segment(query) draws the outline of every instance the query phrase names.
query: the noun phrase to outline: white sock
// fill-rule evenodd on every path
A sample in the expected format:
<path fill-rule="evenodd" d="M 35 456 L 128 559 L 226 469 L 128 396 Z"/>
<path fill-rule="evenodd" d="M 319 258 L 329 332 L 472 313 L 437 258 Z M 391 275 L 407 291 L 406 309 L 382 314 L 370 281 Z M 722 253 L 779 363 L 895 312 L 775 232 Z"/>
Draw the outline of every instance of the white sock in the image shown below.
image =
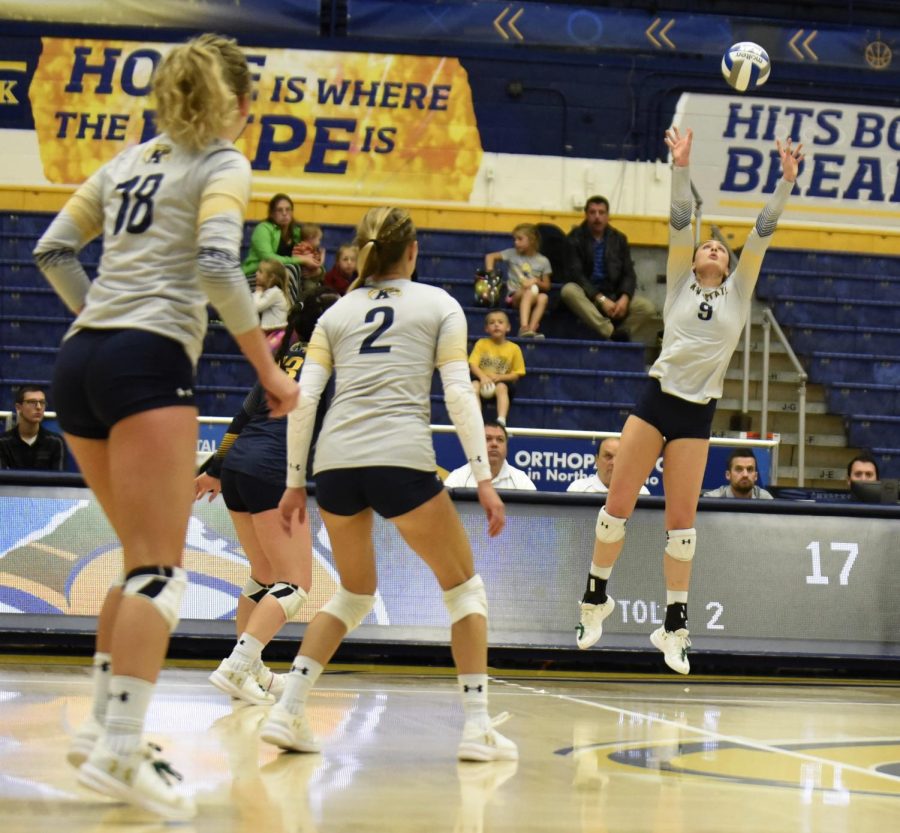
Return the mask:
<path fill-rule="evenodd" d="M 112 676 L 111 659 L 111 654 L 103 652 L 95 652 L 93 659 L 93 693 L 92 714 L 96 721 L 103 727 L 107 709 L 107 699 L 110 680 Z"/>
<path fill-rule="evenodd" d="M 667 589 L 666 596 L 667 594 L 667 606 L 672 604 L 679 603 L 687 604 L 688 598 L 688 591 L 676 591 Z"/>
<path fill-rule="evenodd" d="M 260 658 L 264 644 L 247 632 L 244 632 L 238 640 L 229 658 L 230 663 L 235 670 L 240 671 L 248 670 L 253 666 L 254 662 Z"/>
<path fill-rule="evenodd" d="M 608 567 L 600 567 L 592 562 L 590 567 L 589 574 L 596 577 L 607 581 L 610 578 L 612 570 L 612 566 Z"/>
<path fill-rule="evenodd" d="M 146 713 L 156 684 L 141 679 L 127 676 L 112 676 L 110 680 L 106 717 L 104 741 L 109 749 L 120 756 L 127 756 L 136 750 L 140 744 Z"/>
<path fill-rule="evenodd" d="M 486 731 L 490 726 L 490 719 L 488 713 L 488 674 L 459 674 L 458 683 L 464 710 L 466 724 L 475 724 L 482 730 Z"/>
<path fill-rule="evenodd" d="M 305 709 L 306 701 L 312 688 L 324 669 L 320 663 L 308 657 L 298 655 L 293 662 L 291 670 L 286 679 L 285 690 L 278 704 L 293 714 L 302 714 Z"/>

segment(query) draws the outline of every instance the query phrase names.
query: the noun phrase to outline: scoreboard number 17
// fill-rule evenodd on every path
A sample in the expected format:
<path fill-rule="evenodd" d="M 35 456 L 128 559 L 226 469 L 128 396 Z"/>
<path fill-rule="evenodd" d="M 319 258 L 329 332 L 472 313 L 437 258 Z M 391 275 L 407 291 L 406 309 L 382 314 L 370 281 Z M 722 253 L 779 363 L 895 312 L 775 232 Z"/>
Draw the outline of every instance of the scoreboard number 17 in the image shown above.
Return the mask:
<path fill-rule="evenodd" d="M 844 543 L 830 542 L 830 548 L 831 552 L 847 554 L 838 577 L 839 585 L 844 586 L 849 585 L 849 576 L 859 552 L 858 543 Z M 806 576 L 806 583 L 813 585 L 828 585 L 830 581 L 829 576 L 822 573 L 822 557 L 820 551 L 820 543 L 816 541 L 811 541 L 806 548 L 811 554 L 812 567 L 811 574 Z"/>

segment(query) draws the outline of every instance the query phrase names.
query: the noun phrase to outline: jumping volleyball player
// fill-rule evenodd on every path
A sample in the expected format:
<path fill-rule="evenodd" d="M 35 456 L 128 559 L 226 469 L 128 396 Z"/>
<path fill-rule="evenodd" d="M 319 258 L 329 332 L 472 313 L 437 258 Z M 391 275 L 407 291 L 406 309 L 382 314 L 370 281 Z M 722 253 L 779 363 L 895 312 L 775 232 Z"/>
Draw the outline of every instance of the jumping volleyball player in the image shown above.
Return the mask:
<path fill-rule="evenodd" d="M 693 252 L 689 160 L 693 131 L 682 135 L 672 127 L 664 138 L 674 157 L 663 343 L 660 356 L 649 371 L 650 378 L 633 414 L 626 421 L 606 503 L 598 515 L 592 562 L 576 631 L 578 648 L 587 649 L 601 638 L 603 621 L 616 607 L 606 591 L 612 568 L 623 547 L 626 522 L 633 512 L 639 491 L 662 451 L 665 498 L 666 543 L 664 557 L 667 600 L 665 624 L 651 634 L 651 642 L 663 652 L 666 664 L 678 673 L 689 674 L 687 614 L 688 591 L 697 535 L 694 522 L 708 452 L 710 431 L 717 400 L 721 397 L 726 370 L 750 312 L 753 293 L 764 255 L 798 173 L 802 148 L 776 142 L 783 174 L 771 199 L 757 218 L 734 272 L 728 275 L 729 253 L 721 243 L 710 239 Z"/>
<path fill-rule="evenodd" d="M 408 545 L 425 561 L 438 579 L 451 622 L 451 641 L 466 720 L 457 756 L 464 760 L 487 761 L 517 759 L 517 745 L 497 732 L 488 714 L 486 660 L 487 598 L 482 580 L 474 571 L 472 551 L 454 507 L 437 474 L 429 422 L 431 381 L 436 367 L 440 372 L 447 408 L 477 479 L 478 498 L 487 516 L 489 535 L 496 536 L 505 524 L 504 507 L 491 482 L 480 409 L 469 380 L 466 346 L 466 322 L 461 306 L 443 290 L 410 281 L 418 254 L 415 228 L 407 211 L 394 208 L 375 208 L 366 214 L 357 231 L 359 277 L 346 296 L 323 314 L 313 334 L 301 373 L 303 395 L 299 408 L 290 415 L 288 433 L 288 486 L 280 504 L 285 523 L 305 516 L 307 459 L 317 401 L 334 369 L 337 385 L 316 446 L 314 465 L 317 502 L 330 539 L 341 587 L 309 624 L 282 695 L 262 729 L 261 739 L 288 750 L 311 753 L 320 750 L 305 717 L 306 697 L 343 638 L 364 620 L 374 606 L 377 577 L 372 535 L 374 511 L 393 522 Z"/>
<path fill-rule="evenodd" d="M 195 804 L 173 788 L 174 772 L 142 740 L 144 719 L 188 579 L 180 564 L 192 502 L 197 428 L 193 373 L 205 335 L 207 298 L 214 305 L 256 371 L 275 415 L 286 415 L 297 403 L 298 387 L 273 362 L 239 263 L 243 218 L 250 191 L 250 163 L 232 144 L 246 125 L 250 105 L 251 72 L 235 42 L 210 34 L 171 49 L 154 74 L 153 87 L 160 136 L 121 152 L 78 189 L 38 243 L 35 254 L 41 270 L 77 318 L 61 345 L 53 382 L 60 423 L 86 481 L 97 498 L 121 542 L 124 555 L 123 579 L 109 590 L 98 621 L 92 715 L 76 734 L 68 758 L 79 767 L 80 783 L 173 820 L 192 818 Z M 97 278 L 90 282 L 75 253 L 101 232 L 104 245 Z"/>

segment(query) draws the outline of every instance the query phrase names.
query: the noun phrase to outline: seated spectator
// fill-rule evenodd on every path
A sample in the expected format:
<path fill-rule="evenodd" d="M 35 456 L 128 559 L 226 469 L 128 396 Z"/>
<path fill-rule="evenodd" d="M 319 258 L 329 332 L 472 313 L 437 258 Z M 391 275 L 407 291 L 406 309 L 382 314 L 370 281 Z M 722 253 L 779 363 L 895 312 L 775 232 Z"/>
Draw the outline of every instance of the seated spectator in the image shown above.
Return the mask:
<path fill-rule="evenodd" d="M 506 304 L 518 309 L 520 322 L 519 337 L 544 338 L 538 331 L 541 319 L 547 307 L 552 272 L 549 260 L 539 252 L 540 239 L 535 224 L 518 224 L 513 230 L 514 247 L 485 255 L 485 268 L 492 271 L 500 260 L 506 265 Z"/>
<path fill-rule="evenodd" d="M 497 404 L 497 422 L 505 427 L 516 383 L 525 373 L 524 358 L 520 347 L 506 338 L 511 328 L 507 314 L 499 309 L 485 314 L 485 330 L 489 337 L 480 339 L 474 345 L 468 361 L 473 380 L 473 388 L 482 400 L 496 396 Z"/>
<path fill-rule="evenodd" d="M 260 317 L 260 327 L 264 331 L 272 349 L 276 349 L 280 346 L 286 325 L 289 307 L 288 276 L 285 266 L 277 260 L 268 259 L 261 262 L 256 273 L 256 282 L 253 297 L 256 309 Z"/>
<path fill-rule="evenodd" d="M 305 223 L 301 225 L 300 241 L 293 249 L 293 255 L 304 260 L 300 265 L 301 285 L 301 294 L 305 296 L 322 285 L 325 272 L 324 265 L 325 252 L 322 245 L 324 231 L 318 224 Z M 313 262 L 306 262 L 310 257 Z"/>
<path fill-rule="evenodd" d="M 869 454 L 864 452 L 852 458 L 847 467 L 847 479 L 848 485 L 853 481 L 876 481 L 880 480 L 878 465 L 874 458 Z"/>
<path fill-rule="evenodd" d="M 289 273 L 290 294 L 292 302 L 299 294 L 301 276 L 300 269 L 304 266 L 311 268 L 319 266 L 311 254 L 295 254 L 295 248 L 301 241 L 301 227 L 293 219 L 294 206 L 290 196 L 279 192 L 269 200 L 267 219 L 257 224 L 252 233 L 248 254 L 242 265 L 243 272 L 252 282 L 261 261 L 267 259 L 275 259 L 285 265 Z"/>
<path fill-rule="evenodd" d="M 718 497 L 748 499 L 773 499 L 773 495 L 757 485 L 758 476 L 757 463 L 754 452 L 751 448 L 739 448 L 733 450 L 728 457 L 725 477 L 728 482 L 719 488 L 704 493 L 704 497 Z"/>
<path fill-rule="evenodd" d="M 323 279 L 324 285 L 337 291 L 340 295 L 344 295 L 352 282 L 357 276 L 357 248 L 351 244 L 346 244 L 339 247 L 335 261 L 332 267 L 325 275 Z"/>
<path fill-rule="evenodd" d="M 508 464 L 506 458 L 508 446 L 508 436 L 505 427 L 498 422 L 485 421 L 485 437 L 487 445 L 488 460 L 491 470 L 493 486 L 497 489 L 508 489 L 536 491 L 536 487 L 525 472 Z M 477 483 L 469 463 L 450 472 L 444 482 L 445 486 L 449 488 L 467 487 L 476 489 Z"/>
<path fill-rule="evenodd" d="M 566 491 L 576 493 L 607 493 L 610 484 L 614 467 L 614 460 L 618 453 L 620 445 L 620 439 L 613 437 L 608 437 L 599 441 L 596 452 L 595 464 L 596 472 L 593 476 L 576 480 L 569 485 Z M 640 495 L 649 495 L 650 493 L 646 486 L 641 486 Z"/>
<path fill-rule="evenodd" d="M 637 281 L 627 237 L 609 224 L 609 202 L 604 196 L 591 196 L 584 207 L 585 220 L 568 234 L 567 269 L 561 291 L 562 302 L 581 320 L 603 338 L 626 341 L 631 340 L 639 329 L 655 314 L 655 308 L 651 301 L 635 294 Z"/>
<path fill-rule="evenodd" d="M 42 424 L 46 412 L 47 402 L 43 387 L 35 385 L 24 385 L 17 391 L 15 399 L 16 422 L 11 429 L 0 436 L 0 469 L 46 470 L 63 471 L 65 458 L 65 443 L 61 436 L 44 428 Z"/>

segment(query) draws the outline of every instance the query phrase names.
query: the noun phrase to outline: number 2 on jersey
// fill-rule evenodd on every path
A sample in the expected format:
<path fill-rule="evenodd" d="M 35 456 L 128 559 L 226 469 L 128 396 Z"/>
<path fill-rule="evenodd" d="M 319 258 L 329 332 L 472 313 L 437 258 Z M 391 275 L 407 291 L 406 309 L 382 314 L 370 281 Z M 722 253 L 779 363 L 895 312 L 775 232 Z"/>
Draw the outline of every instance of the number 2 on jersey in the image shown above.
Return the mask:
<path fill-rule="evenodd" d="M 154 174 L 146 176 L 142 181 L 138 175 L 115 186 L 115 190 L 122 192 L 122 203 L 116 217 L 114 229 L 114 234 L 120 233 L 123 228 L 129 233 L 140 234 L 146 231 L 151 226 L 153 219 L 153 197 L 158 190 L 163 178 L 163 174 Z"/>
<path fill-rule="evenodd" d="M 386 353 L 391 351 L 391 345 L 376 345 L 375 342 L 380 337 L 388 330 L 393 323 L 394 319 L 394 308 L 386 306 L 379 306 L 369 310 L 365 318 L 365 323 L 373 323 L 378 317 L 382 318 L 380 324 L 364 339 L 360 350 L 360 354 L 380 353 Z"/>

